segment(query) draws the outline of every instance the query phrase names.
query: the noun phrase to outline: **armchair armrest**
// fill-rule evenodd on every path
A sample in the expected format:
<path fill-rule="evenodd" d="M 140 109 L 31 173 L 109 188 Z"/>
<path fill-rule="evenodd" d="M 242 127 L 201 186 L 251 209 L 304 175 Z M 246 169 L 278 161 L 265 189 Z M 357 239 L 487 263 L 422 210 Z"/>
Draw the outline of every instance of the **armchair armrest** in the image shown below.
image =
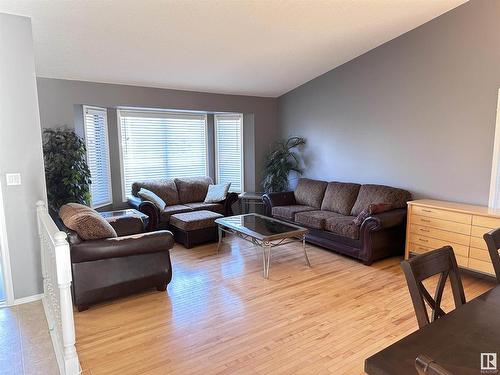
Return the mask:
<path fill-rule="evenodd" d="M 163 230 L 161 231 L 149 232 L 121 237 L 84 241 L 71 245 L 71 259 L 72 263 L 76 263 L 100 260 L 105 259 L 122 257 L 167 251 L 173 247 L 174 243 L 172 232 Z"/>
<path fill-rule="evenodd" d="M 407 211 L 404 207 L 401 209 L 396 209 L 381 213 L 372 215 L 365 219 L 361 226 L 361 231 L 377 231 L 383 229 L 389 228 L 405 223 Z"/>
<path fill-rule="evenodd" d="M 149 217 L 148 225 L 146 229 L 148 231 L 155 231 L 158 227 L 159 222 L 160 218 L 160 212 L 158 208 L 151 202 L 146 200 L 142 200 L 142 199 L 138 197 L 132 196 L 127 200 L 130 206 L 145 214 Z"/>
<path fill-rule="evenodd" d="M 276 206 L 291 205 L 296 204 L 294 192 L 290 191 L 288 192 L 277 192 L 264 194 L 262 198 L 265 206 L 265 211 L 267 216 L 272 216 L 272 208 Z"/>

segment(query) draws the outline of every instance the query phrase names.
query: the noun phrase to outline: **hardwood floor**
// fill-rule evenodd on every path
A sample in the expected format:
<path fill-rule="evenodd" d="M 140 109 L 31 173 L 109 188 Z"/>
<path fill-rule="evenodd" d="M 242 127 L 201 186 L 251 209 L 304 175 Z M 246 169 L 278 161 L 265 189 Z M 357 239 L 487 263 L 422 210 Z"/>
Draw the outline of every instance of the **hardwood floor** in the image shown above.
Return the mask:
<path fill-rule="evenodd" d="M 417 324 L 406 285 L 399 264 L 402 258 L 391 258 L 368 267 L 346 257 L 309 245 L 308 250 L 312 268 L 306 267 L 300 245 L 283 246 L 273 253 L 269 281 L 261 277 L 262 262 L 259 249 L 239 239 L 229 239 L 219 255 L 215 254 L 215 244 L 188 250 L 178 245 L 172 251 L 173 279 L 166 293 L 152 291 L 92 307 L 87 312 L 75 313 L 77 348 L 84 374 L 362 374 L 365 358 L 417 329 Z M 467 301 L 491 288 L 493 283 L 463 275 Z M 446 311 L 452 304 L 448 288 L 443 305 Z"/>

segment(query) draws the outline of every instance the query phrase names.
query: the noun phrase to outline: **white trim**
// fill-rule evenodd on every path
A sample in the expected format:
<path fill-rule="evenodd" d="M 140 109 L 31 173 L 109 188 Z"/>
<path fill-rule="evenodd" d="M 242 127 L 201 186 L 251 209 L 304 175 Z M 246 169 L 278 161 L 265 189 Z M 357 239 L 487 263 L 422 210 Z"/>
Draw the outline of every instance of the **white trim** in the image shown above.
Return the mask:
<path fill-rule="evenodd" d="M 244 134 L 243 125 L 244 127 L 243 118 L 243 113 L 215 113 L 214 116 L 214 157 L 215 161 L 214 165 L 215 169 L 215 183 L 217 184 L 219 183 L 218 178 L 218 146 L 217 137 L 218 139 L 217 130 L 217 116 L 225 116 L 223 115 L 237 116 L 240 118 L 240 122 L 241 130 L 240 128 L 241 146 L 241 166 L 240 171 L 241 191 L 236 193 L 241 193 L 245 191 L 244 184 Z"/>
<path fill-rule="evenodd" d="M 492 166 L 491 172 L 490 187 L 489 201 L 488 206 L 491 208 L 499 208 L 500 194 L 500 177 L 499 173 L 500 143 L 500 89 L 498 93 L 496 122 L 494 140 L 494 144 Z"/>
<path fill-rule="evenodd" d="M 44 295 L 43 292 L 42 294 L 38 294 L 16 299 L 13 301 L 12 306 L 28 303 L 34 302 L 42 299 Z"/>
<path fill-rule="evenodd" d="M 3 276 L 3 280 L 4 281 L 0 280 L 3 284 L 6 296 L 6 300 L 4 301 L 6 305 L 12 305 L 14 302 L 14 297 L 12 276 L 10 258 L 8 241 L 6 225 L 5 214 L 3 203 L 2 181 L 0 179 L 0 250 L 1 264 Z"/>
<path fill-rule="evenodd" d="M 125 190 L 125 174 L 124 170 L 123 153 L 122 137 L 121 120 L 121 109 L 117 109 L 117 123 L 118 135 L 119 155 L 120 171 L 121 175 L 120 182 L 121 182 L 121 186 L 122 202 L 127 202 L 127 198 Z"/>
<path fill-rule="evenodd" d="M 107 149 L 108 169 L 107 173 L 108 175 L 108 182 L 109 196 L 110 200 L 104 203 L 97 205 L 93 205 L 91 200 L 91 208 L 98 208 L 103 207 L 109 205 L 113 203 L 112 183 L 111 168 L 110 148 L 109 137 L 108 122 L 107 113 L 107 108 L 83 105 L 82 107 L 83 113 L 83 119 L 84 137 L 86 138 L 87 131 L 86 126 L 87 126 L 86 121 L 86 112 L 91 111 L 104 112 L 105 126 L 105 141 L 107 145 Z M 86 156 L 88 161 L 88 148 L 86 148 Z"/>

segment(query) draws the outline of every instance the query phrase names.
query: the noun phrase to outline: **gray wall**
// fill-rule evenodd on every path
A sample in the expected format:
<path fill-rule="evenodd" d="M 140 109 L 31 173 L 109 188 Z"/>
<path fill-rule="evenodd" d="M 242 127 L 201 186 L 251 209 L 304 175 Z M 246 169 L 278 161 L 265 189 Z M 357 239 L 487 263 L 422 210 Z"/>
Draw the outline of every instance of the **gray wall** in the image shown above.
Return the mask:
<path fill-rule="evenodd" d="M 281 136 L 296 135 L 306 136 L 308 144 L 304 152 L 307 176 L 321 179 L 386 184 L 407 188 L 418 197 L 430 197 L 486 205 L 488 200 L 498 90 L 500 86 L 500 0 L 473 0 L 309 82 L 279 98 L 279 122 Z"/>
<path fill-rule="evenodd" d="M 11 263 L 14 293 L 16 299 L 41 293 L 42 289 L 40 253 L 37 230 L 35 202 L 41 199 L 46 200 L 46 195 L 36 83 L 31 25 L 29 18 L 0 14 L 0 135 L 0 172 L 6 222 L 7 239 Z M 6 186 L 5 173 L 21 172 L 22 184 L 18 186 Z"/>
<path fill-rule="evenodd" d="M 244 114 L 244 131 L 245 137 L 255 137 L 256 143 L 251 139 L 245 143 L 245 186 L 247 190 L 252 190 L 258 187 L 261 179 L 260 172 L 264 157 L 271 142 L 278 136 L 277 117 L 277 99 L 246 96 L 215 94 L 153 88 L 42 78 L 37 78 L 41 123 L 43 128 L 47 128 L 65 125 L 73 127 L 78 120 L 80 105 L 84 104 L 112 108 L 123 106 L 151 108 L 198 110 L 210 112 L 236 112 Z M 120 182 L 120 174 L 116 120 L 116 114 L 113 110 L 108 112 L 111 161 L 111 170 L 113 177 L 113 195 L 116 205 L 121 198 Z"/>

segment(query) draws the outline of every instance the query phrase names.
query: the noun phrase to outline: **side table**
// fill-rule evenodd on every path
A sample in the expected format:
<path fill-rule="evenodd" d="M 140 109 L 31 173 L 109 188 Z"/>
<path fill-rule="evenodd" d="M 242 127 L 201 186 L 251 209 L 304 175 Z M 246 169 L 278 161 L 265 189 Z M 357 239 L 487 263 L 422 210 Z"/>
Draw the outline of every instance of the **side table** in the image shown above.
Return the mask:
<path fill-rule="evenodd" d="M 264 211 L 264 203 L 262 199 L 264 192 L 244 192 L 239 194 L 240 208 L 242 214 L 246 214 L 250 213 L 250 208 L 254 205 L 254 211 L 257 211 L 257 208 L 260 207 L 259 211 Z"/>

